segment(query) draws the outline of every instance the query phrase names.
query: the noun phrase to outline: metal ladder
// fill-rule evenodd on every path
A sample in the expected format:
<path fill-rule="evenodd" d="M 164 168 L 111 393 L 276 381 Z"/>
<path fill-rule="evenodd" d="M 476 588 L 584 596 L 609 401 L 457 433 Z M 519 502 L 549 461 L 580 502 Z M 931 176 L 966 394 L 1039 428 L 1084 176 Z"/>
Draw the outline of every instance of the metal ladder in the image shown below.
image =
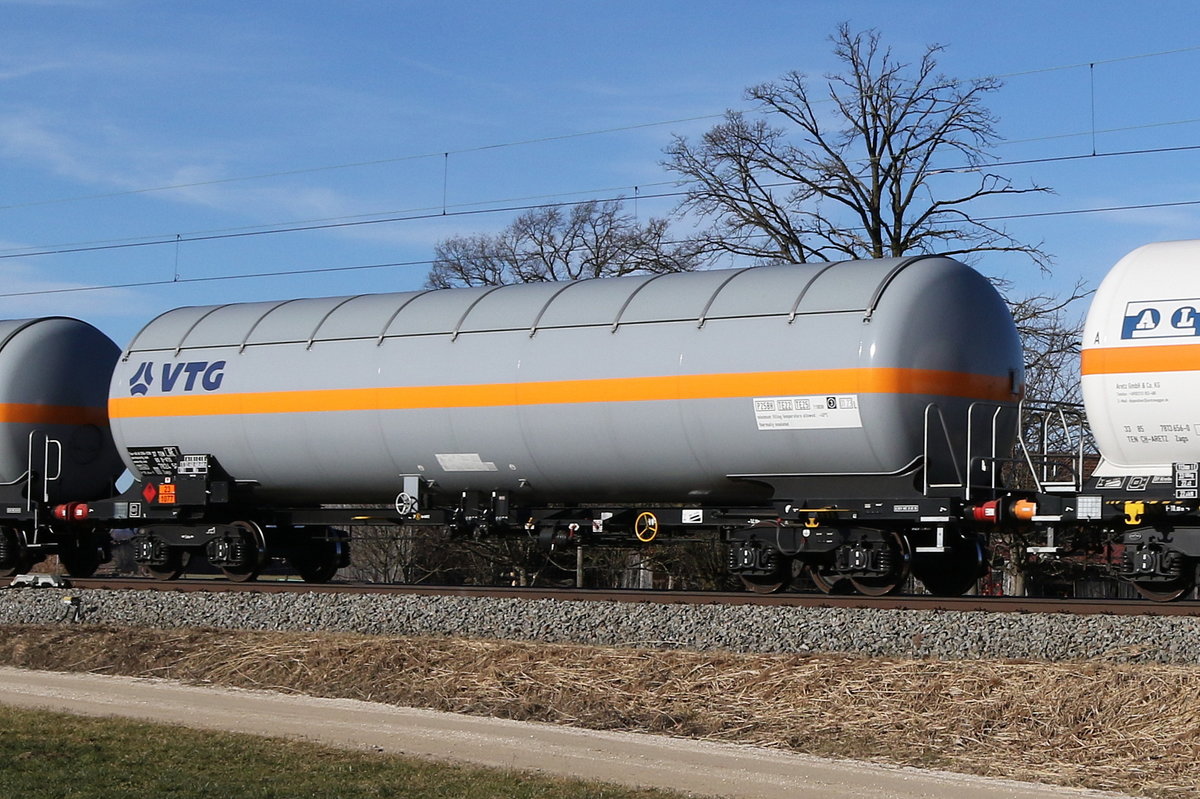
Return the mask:
<path fill-rule="evenodd" d="M 29 433 L 27 448 L 27 468 L 25 474 L 15 482 L 25 481 L 25 511 L 32 514 L 33 522 L 27 536 L 26 545 L 30 548 L 42 548 L 50 542 L 41 540 L 45 521 L 42 517 L 49 506 L 51 485 L 62 478 L 62 461 L 63 451 L 62 442 L 39 430 L 34 430 Z"/>

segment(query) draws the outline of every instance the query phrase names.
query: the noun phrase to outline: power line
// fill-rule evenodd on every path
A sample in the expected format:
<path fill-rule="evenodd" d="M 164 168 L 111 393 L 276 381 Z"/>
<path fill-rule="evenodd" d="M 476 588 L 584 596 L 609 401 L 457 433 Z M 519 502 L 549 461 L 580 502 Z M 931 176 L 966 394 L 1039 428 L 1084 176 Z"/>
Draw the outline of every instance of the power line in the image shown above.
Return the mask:
<path fill-rule="evenodd" d="M 985 168 L 1072 161 L 1107 157 L 1192 151 L 1200 149 L 1200 145 L 1184 145 L 1172 147 L 1149 148 L 990 162 L 984 165 L 967 165 L 937 169 L 939 173 L 980 171 Z M 181 236 L 241 232 L 270 232 L 272 228 L 345 221 L 366 220 L 377 217 L 428 212 L 438 210 L 438 205 L 418 208 L 263 224 L 211 229 L 171 235 Z M 574 195 L 621 192 L 643 188 L 678 184 L 678 181 L 654 181 L 633 185 L 520 196 L 453 204 L 440 207 L 460 209 L 494 205 L 498 203 L 526 202 Z M 142 237 L 73 242 L 54 245 L 30 246 L 0 250 L 0 258 L 18 255 L 37 255 L 53 246 L 55 253 L 80 251 L 84 248 L 101 245 L 124 244 L 131 246 L 145 246 L 141 238 L 157 239 L 168 234 L 156 234 L 146 237 Z M 1199 118 L 1100 130 L 1096 133 L 1124 132 L 1146 128 L 1198 123 Z M 1090 132 L 1078 132 L 1052 136 L 1002 142 L 1001 144 L 1030 143 L 1055 139 L 1088 136 Z M 12 208 L 21 206 L 2 206 L 1 208 Z"/>
<path fill-rule="evenodd" d="M 381 224 L 526 211 L 543 208 L 569 207 L 595 201 L 604 202 L 623 200 L 623 196 L 619 195 L 581 200 L 544 203 L 529 203 L 524 201 L 563 195 L 541 195 L 532 197 L 507 198 L 440 208 L 431 207 L 392 212 L 284 223 L 274 226 L 258 226 L 195 232 L 183 234 L 160 234 L 141 240 L 114 240 L 18 249 L 0 252 L 0 260 L 70 254 L 220 240 L 357 227 Z M 1000 161 L 977 165 L 963 165 L 932 170 L 943 174 L 981 171 L 997 167 L 1079 161 L 1091 159 L 1184 152 L 1200 150 L 1200 145 L 1183 145 L 1173 147 L 1151 148 Z M 686 190 L 646 194 L 639 191 L 638 200 L 679 198 L 687 194 Z M 636 186 L 614 187 L 594 191 L 618 192 L 648 186 L 677 185 L 673 180 Z M 779 188 L 795 184 L 783 182 L 764 184 L 764 188 Z M 583 190 L 564 194 L 587 194 Z M 473 208 L 479 205 L 494 206 L 486 208 Z"/>
<path fill-rule="evenodd" d="M 1032 143 L 1073 138 L 1079 138 L 1103 134 L 1129 132 L 1148 129 L 1200 123 L 1200 118 L 1189 118 L 1191 119 L 1176 120 L 1119 127 L 1050 135 L 1038 137 L 1014 140 L 1005 140 L 996 144 L 1000 145 L 1010 145 Z"/>
<path fill-rule="evenodd" d="M 186 284 L 331 273 L 415 266 L 431 266 L 435 261 L 427 259 L 409 261 L 337 267 L 325 267 L 227 275 L 145 281 L 14 292 L 0 292 L 0 298 L 48 295 L 179 284 Z M 1191 200 L 1076 209 L 1071 209 L 980 217 L 978 221 L 990 222 L 1045 217 L 1053 217 L 1196 206 L 1200 206 L 1200 200 Z M 170 243 L 167 239 L 153 244 Z M 527 206 L 533 208 L 546 206 Z"/>
<path fill-rule="evenodd" d="M 285 170 L 178 184 L 173 184 L 111 192 L 0 205 L 0 211 L 82 201 L 113 198 L 258 180 L 390 164 L 432 158 L 448 159 L 452 155 L 458 155 L 567 140 L 690 122 L 708 120 L 723 117 L 722 113 L 634 124 L 623 126 L 483 145 L 467 148 L 362 161 Z"/>
<path fill-rule="evenodd" d="M 1183 152 L 1200 150 L 1200 145 L 1181 145 L 1179 146 L 1082 153 L 1071 155 L 989 162 L 985 164 L 942 168 L 931 171 L 938 173 L 963 172 L 976 172 L 995 167 L 1028 165 L 1077 161 L 1115 157 Z"/>
<path fill-rule="evenodd" d="M 1200 50 L 1200 46 L 1187 47 L 1169 50 L 1115 57 L 1088 62 L 1040 68 L 988 76 L 988 78 L 1002 79 L 1075 69 L 1088 68 L 1098 65 L 1102 65 L 1193 52 Z"/>
<path fill-rule="evenodd" d="M 526 211 L 541 208 L 568 207 L 594 201 L 604 202 L 620 200 L 619 196 L 594 200 L 505 206 L 496 208 L 425 213 L 352 221 L 341 221 L 298 225 L 260 230 L 193 235 L 180 235 L 164 236 L 141 241 L 49 248 L 32 251 L 12 252 L 0 254 L 0 260 L 7 259 L 93 252 L 219 240 L 355 227 L 439 218 L 472 216 L 493 213 Z M 667 192 L 656 194 L 641 194 L 641 199 L 654 199 L 680 196 L 683 192 Z"/>
<path fill-rule="evenodd" d="M 63 288 L 0 293 L 0 297 L 17 297 L 74 293 L 119 289 L 251 279 L 256 278 L 291 276 L 357 271 L 410 266 L 427 266 L 433 264 L 432 260 L 409 261 L 337 267 L 326 267 L 307 269 L 275 271 L 232 275 L 166 279 L 88 286 L 65 287 Z"/>
<path fill-rule="evenodd" d="M 450 155 L 457 155 L 561 141 L 677 124 L 723 118 L 726 112 L 667 120 L 656 121 L 548 136 L 494 143 L 472 147 L 351 162 L 260 173 L 248 175 L 83 195 L 0 205 L 0 211 L 84 201 L 154 193 L 324 172 L 384 165 L 433 158 L 448 159 Z M 1085 63 L 1062 65 L 991 75 L 984 78 L 1004 79 L 1165 56 L 1199 51 L 1199 46 L 1103 59 Z M 1186 124 L 1197 120 L 1184 120 L 1175 122 L 1154 123 L 1093 133 L 1134 130 L 1165 125 Z M 1019 142 L 1033 142 L 1089 134 L 1079 133 L 1024 139 Z M 1018 142 L 1001 142 L 1007 144 Z"/>
<path fill-rule="evenodd" d="M 1010 214 L 987 217 L 980 217 L 978 221 L 999 221 L 1045 217 L 1051 217 L 1113 212 L 1193 206 L 1200 206 L 1200 200 L 1191 200 L 1189 201 L 1176 201 L 1115 206 L 1081 209 L 1071 209 L 1054 211 L 1031 212 L 1019 214 Z"/>
<path fill-rule="evenodd" d="M 512 204 L 517 201 L 584 193 L 569 192 L 552 195 L 503 199 L 431 208 L 285 223 L 149 237 L 140 241 L 130 239 L 44 247 L 0 252 L 0 259 L 95 252 L 122 249 L 252 237 L 424 220 L 439 217 L 456 217 L 525 211 L 541 208 L 566 207 L 594 200 L 528 204 Z M 77 197 L 0 206 L 0 210 L 64 202 L 137 194 L 376 165 L 419 159 L 537 144 L 685 122 L 719 118 L 721 113 L 492 144 L 457 150 L 307 168 Z M 386 264 L 325 268 L 130 283 L 25 292 L 0 293 L 4 297 L 161 285 L 179 282 L 189 283 L 381 268 L 392 266 L 429 265 L 429 260 Z M 1038 164 L 1200 150 L 1200 144 L 1000 161 L 935 170 L 944 173 L 978 171 L 995 167 Z M 981 218 L 989 221 L 1195 205 L 1198 201 L 1184 201 L 1099 208 L 1038 212 Z M 1200 46 L 1123 57 L 1082 64 L 1059 66 L 995 76 L 1008 77 L 1197 51 Z M 1101 130 L 1092 133 L 1109 133 L 1200 122 L 1200 118 Z M 686 190 L 637 195 L 641 199 L 677 198 L 686 195 Z M 1085 132 L 1014 141 L 1008 144 L 1090 135 Z M 594 191 L 612 192 L 640 187 L 620 187 Z M 770 188 L 786 186 L 789 182 L 766 184 Z M 508 203 L 486 209 L 472 207 Z M 648 185 L 679 185 L 672 181 Z M 619 196 L 600 201 L 622 200 Z"/>
<path fill-rule="evenodd" d="M 334 217 L 318 218 L 184 232 L 169 235 L 175 237 L 204 236 L 209 234 L 271 232 L 274 228 L 357 221 L 370 222 L 382 217 L 395 217 L 401 215 L 418 214 L 427 215 L 413 218 L 427 218 L 431 215 L 440 216 L 456 216 L 447 209 L 475 209 L 482 213 L 506 209 L 489 207 L 501 203 L 530 203 L 534 201 L 580 195 L 609 194 L 648 187 L 673 186 L 680 184 L 675 180 L 653 182 L 642 182 L 635 186 L 622 186 L 501 198 L 472 202 L 375 212 Z M 144 246 L 146 239 L 165 239 L 169 234 L 154 234 L 149 236 L 61 243 L 52 245 L 37 245 L 0 249 L 0 258 L 37 255 L 37 251 L 55 248 L 57 253 L 67 248 L 84 248 L 102 245 L 127 244 L 131 246 Z M 531 208 L 550 207 L 547 202 L 522 207 Z M 640 195 L 645 198 L 655 195 Z"/>

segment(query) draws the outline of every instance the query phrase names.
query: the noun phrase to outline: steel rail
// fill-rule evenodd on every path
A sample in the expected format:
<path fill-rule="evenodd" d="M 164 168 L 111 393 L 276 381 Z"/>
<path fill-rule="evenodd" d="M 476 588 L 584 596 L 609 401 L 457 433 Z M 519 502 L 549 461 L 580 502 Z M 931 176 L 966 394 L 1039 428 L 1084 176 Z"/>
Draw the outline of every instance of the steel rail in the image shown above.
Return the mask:
<path fill-rule="evenodd" d="M 437 596 L 461 596 L 531 600 L 550 599 L 564 601 L 637 602 L 661 604 L 713 604 L 985 612 L 1181 616 L 1200 616 L 1200 601 L 1160 603 L 1137 599 L 1075 599 L 992 596 L 937 597 L 924 595 L 901 595 L 876 598 L 854 595 L 829 595 L 817 593 L 797 593 L 761 594 L 733 592 L 505 587 L 346 583 L 311 584 L 293 580 L 261 580 L 244 584 L 217 579 L 184 579 L 172 581 L 159 581 L 147 578 L 67 578 L 70 587 L 95 590 L 141 590 L 177 592 L 335 593 L 386 594 Z"/>

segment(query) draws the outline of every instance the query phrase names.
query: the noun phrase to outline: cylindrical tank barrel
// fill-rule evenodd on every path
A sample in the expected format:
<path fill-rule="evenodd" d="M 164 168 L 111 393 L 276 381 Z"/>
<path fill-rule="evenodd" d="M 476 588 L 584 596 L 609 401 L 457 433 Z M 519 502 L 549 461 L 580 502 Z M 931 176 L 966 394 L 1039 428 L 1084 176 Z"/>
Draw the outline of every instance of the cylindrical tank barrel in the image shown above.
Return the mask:
<path fill-rule="evenodd" d="M 1200 418 L 1195 397 L 1200 396 L 1200 240 L 1153 243 L 1138 248 L 1119 261 L 1104 278 L 1092 302 L 1085 325 L 1082 346 L 1082 389 L 1088 418 L 1103 461 L 1095 475 L 1171 475 L 1173 463 L 1200 462 Z"/>
<path fill-rule="evenodd" d="M 92 499 L 109 495 L 114 481 L 123 468 L 110 434 L 106 410 L 109 383 L 121 349 L 105 335 L 87 323 L 62 316 L 0 322 L 0 483 L 18 483 L 27 480 L 30 471 L 39 479 L 46 478 L 51 501 Z"/>
<path fill-rule="evenodd" d="M 945 257 L 922 257 L 874 261 L 764 266 L 745 269 L 175 309 L 150 322 L 134 339 L 113 376 L 110 406 L 117 441 L 126 455 L 169 446 L 184 454 L 212 454 L 235 479 L 256 482 L 259 495 L 289 502 L 378 501 L 396 495 L 404 475 L 419 475 L 437 492 L 514 490 L 546 502 L 659 501 L 709 503 L 763 499 L 773 478 L 808 474 L 893 475 L 919 467 L 928 404 L 938 404 L 957 437 L 969 403 L 1013 402 L 1023 389 L 1021 350 L 1011 317 L 994 288 L 973 269 Z"/>

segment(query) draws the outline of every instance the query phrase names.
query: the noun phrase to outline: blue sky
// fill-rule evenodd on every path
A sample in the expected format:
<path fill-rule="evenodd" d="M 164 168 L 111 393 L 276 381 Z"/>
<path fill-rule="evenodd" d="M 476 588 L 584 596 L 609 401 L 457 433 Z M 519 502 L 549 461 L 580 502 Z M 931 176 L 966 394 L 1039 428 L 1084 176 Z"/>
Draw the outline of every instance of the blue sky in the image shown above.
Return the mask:
<path fill-rule="evenodd" d="M 61 313 L 91 320 L 124 346 L 145 321 L 172 306 L 414 289 L 423 283 L 435 242 L 450 235 L 500 230 L 523 205 L 623 194 L 641 217 L 670 214 L 675 200 L 650 198 L 675 188 L 659 162 L 672 134 L 700 135 L 725 108 L 748 108 L 742 89 L 795 69 L 817 75 L 835 66 L 827 38 L 840 22 L 879 29 L 898 57 L 916 61 L 927 42 L 948 45 L 940 66 L 954 77 L 1005 76 L 1006 87 L 990 99 L 1007 142 L 994 151 L 1001 162 L 1200 145 L 1200 5 L 1193 2 L 951 2 L 543 2 L 170 2 L 159 0 L 0 0 L 0 318 Z M 1008 166 L 998 169 L 1021 185 L 1034 180 L 1057 193 L 1004 199 L 981 209 L 998 216 L 1200 201 L 1200 149 Z M 1011 219 L 1005 226 L 1021 239 L 1040 241 L 1057 258 L 1051 279 L 1018 258 L 983 258 L 978 267 L 1034 290 L 1057 290 L 1081 277 L 1093 285 L 1122 254 L 1148 241 L 1200 237 L 1200 205 Z M 393 264 L 406 266 L 231 280 L 210 277 Z M 396 221 L 255 236 L 262 230 L 382 219 Z M 56 291 L 95 285 L 155 283 L 100 291 Z"/>

